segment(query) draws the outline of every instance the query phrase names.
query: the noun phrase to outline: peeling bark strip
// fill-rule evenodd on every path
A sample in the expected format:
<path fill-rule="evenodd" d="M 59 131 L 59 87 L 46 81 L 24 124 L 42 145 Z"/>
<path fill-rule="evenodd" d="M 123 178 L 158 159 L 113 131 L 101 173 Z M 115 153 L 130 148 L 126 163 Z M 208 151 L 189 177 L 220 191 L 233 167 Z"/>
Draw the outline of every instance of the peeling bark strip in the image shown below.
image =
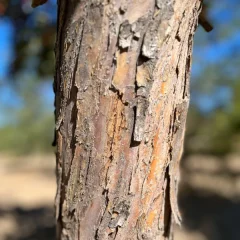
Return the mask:
<path fill-rule="evenodd" d="M 201 2 L 197 0 L 135 0 L 102 1 L 96 0 L 58 0 L 58 31 L 56 45 L 56 74 L 54 83 L 56 112 L 57 148 L 57 177 L 58 187 L 56 197 L 56 216 L 58 228 L 58 240 L 90 240 L 95 239 L 140 240 L 171 239 L 172 221 L 180 224 L 181 218 L 177 202 L 177 193 L 179 178 L 179 163 L 182 152 L 185 124 L 189 100 L 189 77 L 192 49 L 192 42 L 197 23 Z"/>

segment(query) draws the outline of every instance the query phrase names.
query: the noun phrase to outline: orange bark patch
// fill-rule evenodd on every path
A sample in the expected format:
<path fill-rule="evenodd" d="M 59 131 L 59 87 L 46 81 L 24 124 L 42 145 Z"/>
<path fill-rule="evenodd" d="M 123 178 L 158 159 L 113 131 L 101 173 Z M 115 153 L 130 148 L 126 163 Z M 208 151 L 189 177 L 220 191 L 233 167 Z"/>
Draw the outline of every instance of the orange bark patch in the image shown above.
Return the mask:
<path fill-rule="evenodd" d="M 157 180 L 157 175 L 161 175 L 161 172 L 159 168 L 160 160 L 159 156 L 160 154 L 160 146 L 158 146 L 158 138 L 159 130 L 158 130 L 154 138 L 154 144 L 153 155 L 153 159 L 150 165 L 150 171 L 148 176 L 147 179 L 146 185 L 148 186 L 147 188 L 148 190 L 145 196 L 144 195 L 143 203 L 148 209 L 151 204 L 151 199 L 152 199 L 155 192 L 156 186 L 157 188 L 157 183 L 156 178 Z"/>
<path fill-rule="evenodd" d="M 129 71 L 130 65 L 128 62 L 128 52 L 125 52 L 121 53 L 118 51 L 116 55 L 117 59 L 117 65 L 115 74 L 113 80 L 113 85 L 119 89 L 121 89 L 121 86 L 124 85 L 124 81 L 126 77 L 127 76 Z"/>
<path fill-rule="evenodd" d="M 151 212 L 150 210 L 148 214 L 147 215 L 146 222 L 147 226 L 151 227 L 154 222 L 154 220 L 157 220 L 155 219 L 162 216 L 158 216 L 161 214 L 161 208 L 163 200 L 163 195 L 159 193 L 159 196 L 156 198 L 155 198 L 153 203 L 151 207 Z"/>
<path fill-rule="evenodd" d="M 154 138 L 153 145 L 153 159 L 150 166 L 150 172 L 148 176 L 148 180 L 147 183 L 150 184 L 148 183 L 152 182 L 154 186 L 156 184 L 155 175 L 157 174 L 161 174 L 158 167 L 159 167 L 160 159 L 159 160 L 160 153 L 159 136 L 159 129 L 158 129 Z"/>
<path fill-rule="evenodd" d="M 167 83 L 166 82 L 162 82 L 161 84 L 160 93 L 163 95 L 165 95 L 166 91 L 166 87 Z"/>
<path fill-rule="evenodd" d="M 155 183 L 154 179 L 157 165 L 157 160 L 158 159 L 154 158 L 151 164 L 150 170 L 150 174 L 148 175 L 148 179 L 147 183 L 149 184 L 150 182 Z"/>
<path fill-rule="evenodd" d="M 149 227 L 153 225 L 152 224 L 154 221 L 156 215 L 156 211 L 154 210 L 152 211 L 148 214 L 148 215 L 146 219 L 146 223 L 148 227 L 149 225 Z"/>
<path fill-rule="evenodd" d="M 136 78 L 138 87 L 142 86 L 146 86 L 147 84 L 147 82 L 149 79 L 150 78 L 149 73 L 147 69 L 147 68 L 142 65 L 140 66 L 138 66 L 137 69 L 137 73 Z"/>
<path fill-rule="evenodd" d="M 154 210 L 158 209 L 159 205 L 157 206 L 155 203 L 156 199 L 154 200 L 156 196 L 156 191 L 161 189 L 158 189 L 159 185 L 159 182 L 162 175 L 162 170 L 161 172 L 163 158 L 162 155 L 162 148 L 161 141 L 162 143 L 162 138 L 160 130 L 160 125 L 157 130 L 153 139 L 153 146 L 152 161 L 150 164 L 149 174 L 148 174 L 146 183 L 144 183 L 146 191 L 144 194 L 142 202 L 143 206 L 143 207 L 147 212 L 149 208 L 153 210 L 148 214 L 147 215 L 148 223 L 151 225 L 154 220 L 156 213 L 154 213 Z M 156 107 L 155 110 L 156 115 L 159 116 L 163 106 L 163 102 L 161 100 Z"/>
<path fill-rule="evenodd" d="M 105 169 L 104 173 L 106 181 L 105 181 L 110 192 L 115 192 L 119 182 L 119 178 L 121 175 L 121 171 L 116 163 L 118 162 L 122 149 L 121 149 L 123 129 L 125 125 L 124 106 L 124 105 L 117 95 L 116 95 L 113 100 L 112 106 L 110 108 L 108 113 L 109 113 L 107 131 L 108 137 L 107 148 L 105 151 L 105 156 L 109 159 L 105 165 Z"/>

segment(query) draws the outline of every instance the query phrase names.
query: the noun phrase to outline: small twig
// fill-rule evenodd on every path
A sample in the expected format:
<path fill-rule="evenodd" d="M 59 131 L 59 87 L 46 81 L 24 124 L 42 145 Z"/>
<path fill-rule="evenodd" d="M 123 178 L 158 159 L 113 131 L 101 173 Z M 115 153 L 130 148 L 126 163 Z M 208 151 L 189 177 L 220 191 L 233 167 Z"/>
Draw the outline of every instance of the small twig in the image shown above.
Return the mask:
<path fill-rule="evenodd" d="M 213 30 L 213 26 L 210 23 L 207 18 L 207 16 L 206 11 L 207 13 L 207 8 L 205 4 L 203 2 L 202 9 L 202 10 L 199 16 L 199 24 L 203 27 L 206 32 L 209 32 Z"/>
<path fill-rule="evenodd" d="M 30 5 L 34 8 L 35 8 L 46 3 L 48 0 L 32 0 L 32 5 Z"/>

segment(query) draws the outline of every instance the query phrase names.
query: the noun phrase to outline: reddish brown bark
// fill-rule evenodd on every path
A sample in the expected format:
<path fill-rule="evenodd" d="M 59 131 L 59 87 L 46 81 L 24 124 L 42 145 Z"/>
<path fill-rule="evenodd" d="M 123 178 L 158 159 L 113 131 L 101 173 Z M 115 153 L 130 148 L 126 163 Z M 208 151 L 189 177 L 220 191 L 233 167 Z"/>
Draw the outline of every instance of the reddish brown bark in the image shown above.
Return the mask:
<path fill-rule="evenodd" d="M 56 92 L 57 168 L 58 188 L 56 198 L 56 216 L 58 224 L 58 239 L 85 240 L 98 239 L 102 240 L 107 239 L 170 239 L 172 222 L 180 223 L 181 219 L 177 203 L 177 187 L 179 179 L 179 163 L 182 151 L 186 117 L 189 101 L 189 77 L 192 49 L 192 42 L 200 8 L 200 0 L 179 0 L 171 1 L 163 0 L 109 1 L 87 0 L 74 0 L 68 1 L 58 0 L 58 31 L 56 47 L 56 75 L 54 88 Z"/>

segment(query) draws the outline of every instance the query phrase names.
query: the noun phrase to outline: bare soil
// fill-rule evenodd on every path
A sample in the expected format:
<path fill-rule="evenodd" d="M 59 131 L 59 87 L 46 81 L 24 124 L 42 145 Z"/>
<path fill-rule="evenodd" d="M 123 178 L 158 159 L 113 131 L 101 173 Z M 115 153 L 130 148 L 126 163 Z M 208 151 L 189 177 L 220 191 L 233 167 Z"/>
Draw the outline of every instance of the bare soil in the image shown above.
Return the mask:
<path fill-rule="evenodd" d="M 181 229 L 176 228 L 175 240 L 240 240 L 239 218 L 240 214 L 240 160 L 238 155 L 230 155 L 224 158 L 209 156 L 196 155 L 184 159 L 182 166 L 182 177 L 179 198 L 184 221 Z M 55 159 L 54 155 L 38 155 L 23 157 L 16 157 L 1 155 L 1 161 L 0 172 L 1 176 L 0 181 L 0 240 L 51 240 L 55 238 L 54 219 L 54 212 L 53 207 L 56 188 L 55 175 Z"/>

